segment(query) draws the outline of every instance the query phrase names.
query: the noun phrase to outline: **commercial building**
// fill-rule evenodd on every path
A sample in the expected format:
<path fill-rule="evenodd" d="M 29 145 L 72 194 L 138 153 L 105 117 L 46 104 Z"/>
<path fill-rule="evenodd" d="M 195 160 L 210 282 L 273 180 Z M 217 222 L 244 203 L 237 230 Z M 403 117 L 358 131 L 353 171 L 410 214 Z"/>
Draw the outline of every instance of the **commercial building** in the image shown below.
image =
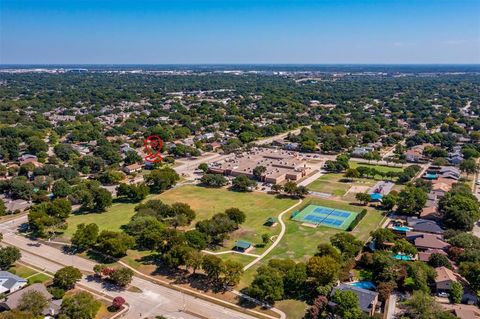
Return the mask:
<path fill-rule="evenodd" d="M 259 148 L 254 148 L 251 151 L 211 164 L 209 168 L 210 172 L 230 176 L 234 176 L 245 175 L 251 178 L 255 177 L 253 172 L 255 168 L 261 166 L 265 167 L 265 172 L 260 176 L 261 181 L 274 184 L 282 183 L 287 180 L 297 181 L 306 175 L 311 168 L 307 166 L 306 161 L 301 158 L 297 152 L 286 151 L 273 149 Z"/>

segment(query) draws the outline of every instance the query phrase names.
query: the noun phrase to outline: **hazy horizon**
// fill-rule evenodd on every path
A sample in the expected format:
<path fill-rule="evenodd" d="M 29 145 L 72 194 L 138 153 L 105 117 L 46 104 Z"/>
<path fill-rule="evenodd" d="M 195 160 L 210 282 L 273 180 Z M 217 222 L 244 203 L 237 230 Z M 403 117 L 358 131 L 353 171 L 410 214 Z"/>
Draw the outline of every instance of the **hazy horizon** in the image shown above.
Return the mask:
<path fill-rule="evenodd" d="M 258 1 L 180 0 L 176 1 L 88 0 L 78 1 L 56 0 L 3 0 L 0 9 L 0 64 L 240 64 L 402 64 L 480 64 L 480 24 L 478 16 L 480 1 L 470 0 L 449 1 L 445 0 L 413 0 L 390 1 L 371 0 L 277 1 L 270 0 Z"/>

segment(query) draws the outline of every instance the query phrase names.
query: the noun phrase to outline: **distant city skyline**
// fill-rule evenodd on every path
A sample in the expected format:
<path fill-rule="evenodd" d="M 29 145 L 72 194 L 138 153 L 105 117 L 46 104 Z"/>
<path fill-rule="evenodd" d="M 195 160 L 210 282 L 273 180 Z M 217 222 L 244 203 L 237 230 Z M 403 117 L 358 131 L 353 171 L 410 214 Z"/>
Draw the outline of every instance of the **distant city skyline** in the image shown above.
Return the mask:
<path fill-rule="evenodd" d="M 213 0 L 143 1 L 121 0 L 78 1 L 74 0 L 0 0 L 0 64 L 476 64 L 480 63 L 480 1 L 472 0 L 382 0 L 327 0 L 319 1 L 305 0 L 289 1 Z"/>

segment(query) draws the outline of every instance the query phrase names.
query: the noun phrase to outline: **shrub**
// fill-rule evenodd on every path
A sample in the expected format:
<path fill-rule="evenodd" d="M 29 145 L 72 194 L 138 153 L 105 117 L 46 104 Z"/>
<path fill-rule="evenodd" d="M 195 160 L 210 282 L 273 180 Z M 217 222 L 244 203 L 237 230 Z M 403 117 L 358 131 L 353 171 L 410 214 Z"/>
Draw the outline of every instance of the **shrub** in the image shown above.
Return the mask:
<path fill-rule="evenodd" d="M 56 300 L 63 299 L 63 298 L 65 294 L 65 290 L 61 288 L 52 286 L 51 288 L 50 286 L 48 290 L 53 297 L 53 299 L 58 299 Z"/>
<path fill-rule="evenodd" d="M 363 209 L 355 218 L 351 223 L 347 229 L 347 231 L 352 231 L 364 217 L 367 213 L 367 210 L 365 209 Z"/>

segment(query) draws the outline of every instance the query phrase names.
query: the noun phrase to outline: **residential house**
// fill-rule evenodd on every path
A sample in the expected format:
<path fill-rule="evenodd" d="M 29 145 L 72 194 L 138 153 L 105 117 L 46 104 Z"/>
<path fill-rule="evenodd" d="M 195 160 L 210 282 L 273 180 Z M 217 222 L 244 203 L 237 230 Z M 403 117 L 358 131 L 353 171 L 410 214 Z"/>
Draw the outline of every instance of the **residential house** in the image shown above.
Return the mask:
<path fill-rule="evenodd" d="M 407 150 L 405 154 L 405 157 L 408 162 L 415 162 L 413 163 L 421 162 L 421 161 L 423 158 L 423 150 L 418 148 L 414 148 Z"/>
<path fill-rule="evenodd" d="M 13 212 L 18 211 L 22 212 L 26 210 L 32 206 L 32 203 L 28 201 L 22 199 L 18 199 L 14 200 L 7 198 L 3 195 L 0 195 L 0 200 L 3 200 L 7 211 L 11 211 Z"/>
<path fill-rule="evenodd" d="M 210 132 L 208 133 L 207 133 L 194 137 L 194 141 L 199 141 L 210 140 L 215 138 L 215 134 L 211 132 Z"/>
<path fill-rule="evenodd" d="M 431 204 L 427 203 L 427 204 L 422 210 L 420 214 L 420 218 L 429 220 L 438 221 L 441 219 L 442 215 L 436 203 L 435 202 Z"/>
<path fill-rule="evenodd" d="M 129 144 L 127 143 L 123 143 L 125 144 L 122 144 L 120 149 L 123 154 L 125 154 L 131 151 L 134 152 L 136 152 L 135 149 L 131 148 Z"/>
<path fill-rule="evenodd" d="M 25 164 L 34 162 L 38 162 L 38 160 L 37 156 L 30 154 L 24 154 L 19 157 L 18 158 L 18 159 L 20 166 Z"/>
<path fill-rule="evenodd" d="M 142 165 L 137 163 L 135 163 L 124 167 L 123 169 L 125 173 L 130 174 L 141 171 L 142 169 Z"/>
<path fill-rule="evenodd" d="M 448 167 L 442 167 L 438 172 L 439 175 L 444 178 L 456 180 L 460 179 L 461 175 L 461 173 L 459 169 L 454 167 L 446 166 Z"/>
<path fill-rule="evenodd" d="M 411 241 L 419 251 L 423 251 L 433 249 L 438 249 L 445 250 L 451 246 L 443 240 L 443 236 L 438 234 L 434 234 L 426 233 L 411 231 L 406 234 L 407 240 Z"/>
<path fill-rule="evenodd" d="M 418 232 L 422 232 L 436 234 L 440 234 L 444 233 L 444 231 L 438 224 L 438 223 L 432 220 L 428 220 L 415 217 L 408 217 L 407 220 L 408 226 L 412 228 L 412 230 Z"/>
<path fill-rule="evenodd" d="M 0 301 L 0 309 L 7 310 L 12 310 L 18 308 L 21 299 L 24 294 L 31 291 L 36 291 L 42 294 L 46 298 L 49 303 L 43 311 L 43 315 L 47 315 L 54 316 L 58 315 L 60 308 L 61 300 L 53 300 L 53 296 L 49 293 L 44 285 L 40 283 L 36 283 L 29 286 L 21 290 L 17 290 L 17 291 L 9 295 L 2 301 Z"/>
<path fill-rule="evenodd" d="M 372 147 L 355 147 L 351 154 L 354 157 L 363 157 L 367 154 L 374 151 L 374 148 Z"/>
<path fill-rule="evenodd" d="M 0 271 L 0 294 L 3 294 L 12 293 L 22 288 L 27 285 L 28 281 L 18 276 L 6 271 Z"/>
<path fill-rule="evenodd" d="M 222 146 L 220 142 L 213 142 L 206 145 L 209 145 L 211 147 L 212 151 L 215 151 L 221 148 L 221 146 Z"/>
<path fill-rule="evenodd" d="M 352 291 L 357 295 L 362 311 L 366 313 L 372 317 L 376 311 L 378 304 L 379 304 L 378 299 L 378 293 L 370 290 L 364 289 L 350 285 L 341 283 L 332 289 L 331 296 L 334 296 L 337 291 Z M 332 301 L 330 301 L 328 305 L 333 308 L 337 305 Z"/>
<path fill-rule="evenodd" d="M 296 150 L 300 149 L 300 144 L 298 143 L 288 142 L 290 143 L 286 143 L 283 145 L 283 149 L 288 150 Z"/>
<path fill-rule="evenodd" d="M 436 274 L 435 282 L 436 290 L 439 291 L 449 291 L 452 287 L 453 282 L 458 282 L 457 275 L 451 270 L 443 266 L 435 268 Z"/>
<path fill-rule="evenodd" d="M 450 164 L 457 166 L 461 163 L 464 159 L 463 155 L 459 154 L 456 154 L 449 156 L 447 159 Z"/>
<path fill-rule="evenodd" d="M 438 249 L 431 249 L 429 250 L 423 251 L 418 253 L 418 259 L 419 261 L 428 262 L 432 254 L 440 254 L 445 256 L 449 256 L 448 255 L 444 250 Z"/>
<path fill-rule="evenodd" d="M 432 184 L 432 192 L 436 195 L 437 199 L 438 197 L 442 197 L 451 189 L 451 185 L 448 184 L 444 182 L 435 182 L 433 183 Z"/>

